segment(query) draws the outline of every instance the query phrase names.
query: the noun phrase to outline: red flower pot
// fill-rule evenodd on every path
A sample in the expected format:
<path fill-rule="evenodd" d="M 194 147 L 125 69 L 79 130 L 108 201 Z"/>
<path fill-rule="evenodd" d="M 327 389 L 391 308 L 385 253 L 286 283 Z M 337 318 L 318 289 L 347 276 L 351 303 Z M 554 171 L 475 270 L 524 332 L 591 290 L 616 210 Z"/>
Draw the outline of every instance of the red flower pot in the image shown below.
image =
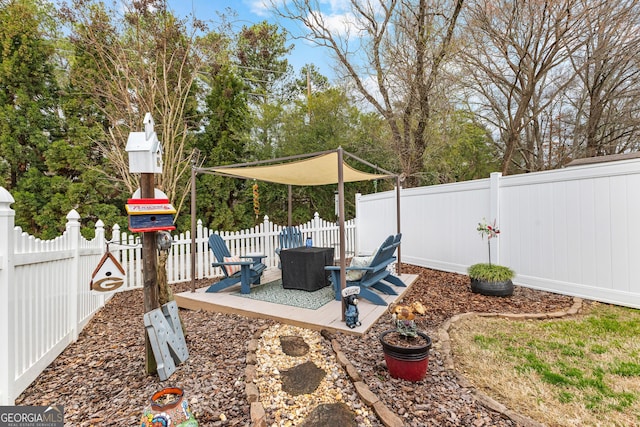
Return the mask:
<path fill-rule="evenodd" d="M 423 345 L 412 346 L 407 343 L 407 345 L 396 345 L 388 342 L 384 339 L 389 333 L 396 332 L 395 330 L 389 330 L 382 333 L 379 338 L 382 345 L 385 359 L 389 372 L 392 377 L 414 382 L 424 380 L 428 367 L 428 356 L 431 345 L 431 340 L 429 336 L 421 332 L 417 334 L 427 342 Z"/>

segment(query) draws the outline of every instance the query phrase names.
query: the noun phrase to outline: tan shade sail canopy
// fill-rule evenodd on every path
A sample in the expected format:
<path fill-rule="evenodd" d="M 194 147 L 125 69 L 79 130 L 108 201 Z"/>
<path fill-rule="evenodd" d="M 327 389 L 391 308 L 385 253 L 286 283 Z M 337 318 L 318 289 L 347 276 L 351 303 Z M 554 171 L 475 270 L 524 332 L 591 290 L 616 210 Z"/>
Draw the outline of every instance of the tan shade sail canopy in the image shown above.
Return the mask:
<path fill-rule="evenodd" d="M 210 172 L 220 175 L 241 178 L 255 179 L 268 182 L 301 186 L 310 186 L 334 184 L 339 182 L 338 169 L 338 153 L 335 151 L 300 160 L 277 164 L 268 165 L 217 167 L 199 169 L 203 172 Z M 394 175 L 386 174 L 373 174 L 360 171 L 343 162 L 343 182 L 352 182 L 388 178 Z"/>
<path fill-rule="evenodd" d="M 306 154 L 283 158 L 240 164 L 207 168 L 192 167 L 191 181 L 191 247 L 192 289 L 195 293 L 196 215 L 196 173 L 202 173 L 255 180 L 289 185 L 289 206 L 288 219 L 291 226 L 291 186 L 312 186 L 338 184 L 338 192 L 340 243 L 339 242 L 341 278 L 341 289 L 345 289 L 346 283 L 344 206 L 344 183 L 389 178 L 396 178 L 397 222 L 397 231 L 400 232 L 400 206 L 399 202 L 400 178 L 395 174 L 385 170 L 346 152 L 340 147 L 335 150 Z M 367 165 L 383 173 L 377 174 L 362 172 L 348 165 L 344 160 L 345 156 Z M 398 273 L 401 265 L 400 249 L 398 247 Z"/>

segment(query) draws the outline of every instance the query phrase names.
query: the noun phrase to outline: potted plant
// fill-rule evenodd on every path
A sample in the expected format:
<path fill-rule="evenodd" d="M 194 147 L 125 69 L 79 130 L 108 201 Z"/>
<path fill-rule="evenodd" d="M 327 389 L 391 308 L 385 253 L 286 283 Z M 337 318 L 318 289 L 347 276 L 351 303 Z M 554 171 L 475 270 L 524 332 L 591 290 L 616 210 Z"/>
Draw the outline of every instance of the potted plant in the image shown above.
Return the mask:
<path fill-rule="evenodd" d="M 426 334 L 418 330 L 416 322 L 416 314 L 423 314 L 427 311 L 419 301 L 409 305 L 398 305 L 393 308 L 392 315 L 395 327 L 380 334 L 379 338 L 382 346 L 386 364 L 390 374 L 393 378 L 397 378 L 415 382 L 420 381 L 425 377 L 428 366 L 428 356 L 431 345 L 431 338 Z"/>
<path fill-rule="evenodd" d="M 500 233 L 495 221 L 491 224 L 487 224 L 486 220 L 483 217 L 483 221 L 478 224 L 477 230 L 483 239 L 485 234 L 487 235 L 489 259 L 489 263 L 481 263 L 472 265 L 467 269 L 471 280 L 471 288 L 472 292 L 492 296 L 509 296 L 513 294 L 514 287 L 512 282 L 515 272 L 507 267 L 491 263 L 491 251 L 490 246 L 492 238 L 497 238 Z"/>

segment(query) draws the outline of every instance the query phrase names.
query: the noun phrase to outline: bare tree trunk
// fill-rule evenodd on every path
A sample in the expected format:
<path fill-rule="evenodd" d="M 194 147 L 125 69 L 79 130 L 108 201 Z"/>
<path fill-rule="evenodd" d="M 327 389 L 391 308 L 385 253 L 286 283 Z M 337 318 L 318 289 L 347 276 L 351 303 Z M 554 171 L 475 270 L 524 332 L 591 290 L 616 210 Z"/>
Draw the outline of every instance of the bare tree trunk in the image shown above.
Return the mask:
<path fill-rule="evenodd" d="M 588 157 L 640 149 L 640 117 L 637 106 L 640 101 L 640 66 L 640 52 L 637 47 L 640 43 L 640 34 L 637 29 L 637 17 L 640 12 L 640 3 L 634 0 L 624 0 L 616 2 L 593 2 L 582 0 L 589 13 L 585 16 L 584 35 L 579 55 L 572 59 L 573 67 L 582 85 L 583 96 L 576 104 L 577 114 L 575 127 L 579 130 L 576 136 L 577 141 L 584 141 L 584 155 Z M 587 105 L 578 102 L 583 100 Z"/>
<path fill-rule="evenodd" d="M 544 150 L 536 150 L 536 144 L 527 139 L 535 133 L 527 134 L 527 128 L 535 121 L 539 122 L 543 113 L 553 105 L 571 83 L 574 75 L 562 73 L 559 68 L 567 66 L 567 59 L 577 48 L 577 28 L 581 18 L 579 8 L 574 7 L 578 0 L 567 0 L 556 2 L 550 1 L 536 2 L 506 2 L 499 8 L 493 7 L 491 3 L 475 2 L 465 16 L 465 32 L 470 38 L 469 47 L 462 52 L 465 68 L 471 79 L 469 90 L 481 100 L 476 112 L 482 115 L 490 123 L 498 128 L 502 137 L 500 144 L 503 154 L 501 172 L 506 175 L 509 171 L 527 170 L 544 166 Z M 516 153 L 523 154 L 517 158 Z"/>
<path fill-rule="evenodd" d="M 419 185 L 424 159 L 425 150 L 429 143 L 429 129 L 434 110 L 434 99 L 440 90 L 442 69 L 447 60 L 452 57 L 455 32 L 465 0 L 419 0 L 417 7 L 413 1 L 395 0 L 366 1 L 350 0 L 350 11 L 361 34 L 368 34 L 365 38 L 341 34 L 336 32 L 320 11 L 320 4 L 314 0 L 293 0 L 285 5 L 273 6 L 280 16 L 302 23 L 311 32 L 305 37 L 311 42 L 327 48 L 337 60 L 337 72 L 344 80 L 348 80 L 364 98 L 385 120 L 391 131 L 393 147 L 398 156 L 406 186 Z M 370 81 L 375 81 L 375 87 L 371 86 Z"/>

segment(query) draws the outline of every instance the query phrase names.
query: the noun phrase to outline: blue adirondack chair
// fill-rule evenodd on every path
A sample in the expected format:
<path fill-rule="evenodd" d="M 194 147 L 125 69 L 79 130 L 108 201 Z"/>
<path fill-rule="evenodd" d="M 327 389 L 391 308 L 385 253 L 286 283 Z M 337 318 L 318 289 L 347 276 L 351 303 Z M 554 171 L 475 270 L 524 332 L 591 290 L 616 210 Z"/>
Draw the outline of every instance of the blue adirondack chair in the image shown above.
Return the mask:
<path fill-rule="evenodd" d="M 260 261 L 266 256 L 242 256 L 236 261 L 224 260 L 232 257 L 227 246 L 222 237 L 217 234 L 212 234 L 209 239 L 208 244 L 218 262 L 211 263 L 215 267 L 221 267 L 225 277 L 218 282 L 209 287 L 205 292 L 217 292 L 241 282 L 241 294 L 249 294 L 251 284 L 260 284 L 260 279 L 264 270 L 266 269 L 266 265 Z M 239 271 L 229 274 L 227 270 L 227 266 L 240 266 Z"/>
<path fill-rule="evenodd" d="M 279 235 L 279 247 L 274 250 L 279 257 L 281 252 L 284 249 L 295 248 L 304 246 L 305 244 L 302 234 L 299 228 L 290 226 L 283 228 Z M 282 268 L 280 262 L 278 264 L 278 268 Z"/>
<path fill-rule="evenodd" d="M 391 273 L 386 267 L 397 259 L 394 254 L 400 244 L 401 238 L 401 233 L 387 237 L 373 257 L 368 266 L 356 267 L 347 267 L 346 271 L 360 270 L 364 270 L 364 274 L 360 279 L 351 281 L 347 279 L 346 286 L 360 286 L 360 297 L 368 300 L 377 305 L 387 305 L 383 298 L 375 292 L 370 289 L 372 288 L 388 295 L 397 295 L 394 289 L 382 281 L 401 287 L 406 286 L 401 279 Z M 331 280 L 334 287 L 335 299 L 339 301 L 341 297 L 340 286 L 340 267 L 336 266 L 328 266 L 324 268 L 331 272 Z"/>

